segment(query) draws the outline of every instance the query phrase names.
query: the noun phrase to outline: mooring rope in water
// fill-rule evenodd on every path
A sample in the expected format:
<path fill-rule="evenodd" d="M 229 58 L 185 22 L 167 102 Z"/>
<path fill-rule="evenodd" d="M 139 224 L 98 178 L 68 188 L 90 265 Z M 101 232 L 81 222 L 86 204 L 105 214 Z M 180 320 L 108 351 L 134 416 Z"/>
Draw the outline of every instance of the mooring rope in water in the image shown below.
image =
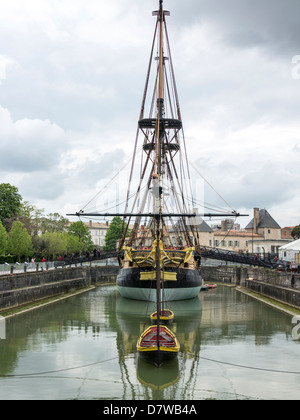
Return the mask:
<path fill-rule="evenodd" d="M 112 358 L 100 361 L 98 361 L 84 365 L 83 365 L 72 367 L 56 370 L 38 372 L 30 373 L 16 374 L 6 375 L 2 375 L 1 374 L 0 379 L 10 378 L 21 377 L 26 377 L 42 375 L 62 372 L 84 368 L 89 367 L 94 365 L 111 361 L 118 359 L 119 359 L 119 356 L 117 356 Z"/>
<path fill-rule="evenodd" d="M 300 374 L 300 371 L 294 371 L 280 370 L 265 368 L 250 366 L 249 366 L 222 361 L 205 357 L 201 356 L 199 356 L 199 358 L 204 360 L 213 362 L 225 365 L 227 365 L 240 368 L 250 369 L 254 370 L 265 371 L 273 373 L 277 373 L 294 374 Z"/>
<path fill-rule="evenodd" d="M 37 377 L 40 375 L 44 375 L 48 374 L 57 373 L 89 367 L 94 365 L 111 361 L 119 359 L 119 356 L 117 356 L 112 358 L 100 361 L 97 361 L 89 364 L 78 366 L 63 369 L 47 371 L 39 372 L 29 373 L 10 375 L 4 375 L 0 377 L 0 379 L 14 378 L 23 377 Z M 295 374 L 300 374 L 300 371 L 295 371 L 281 370 L 265 368 L 244 365 L 213 359 L 202 356 L 199 356 L 199 359 L 221 364 L 240 368 L 256 370 L 260 371 L 264 371 L 272 373 Z"/>

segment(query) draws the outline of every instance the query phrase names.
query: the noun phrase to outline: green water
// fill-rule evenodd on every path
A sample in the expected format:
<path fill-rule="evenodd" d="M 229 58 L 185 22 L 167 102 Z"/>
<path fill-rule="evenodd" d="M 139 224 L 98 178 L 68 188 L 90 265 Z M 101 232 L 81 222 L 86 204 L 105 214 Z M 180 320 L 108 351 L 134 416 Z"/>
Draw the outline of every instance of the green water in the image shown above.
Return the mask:
<path fill-rule="evenodd" d="M 293 340 L 291 317 L 250 298 L 230 287 L 220 286 L 214 290 L 200 293 L 199 298 L 187 301 L 174 302 L 168 306 L 175 314 L 173 329 L 182 347 L 177 360 L 160 368 L 156 368 L 139 359 L 136 352 L 136 342 L 141 331 L 148 325 L 149 315 L 154 309 L 152 304 L 128 300 L 119 296 L 114 285 L 99 288 L 34 311 L 6 320 L 6 339 L 0 340 L 0 399 L 44 399 L 148 400 L 255 399 L 300 399 L 300 385 L 299 340 Z"/>

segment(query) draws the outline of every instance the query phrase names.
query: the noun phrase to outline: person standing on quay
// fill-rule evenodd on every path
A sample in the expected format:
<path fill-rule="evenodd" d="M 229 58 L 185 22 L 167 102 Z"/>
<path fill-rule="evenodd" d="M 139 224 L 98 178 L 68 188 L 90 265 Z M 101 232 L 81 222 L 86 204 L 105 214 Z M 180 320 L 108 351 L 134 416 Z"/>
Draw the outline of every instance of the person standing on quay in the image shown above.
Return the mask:
<path fill-rule="evenodd" d="M 291 278 L 291 287 L 294 287 L 295 282 L 295 278 L 294 273 Z"/>

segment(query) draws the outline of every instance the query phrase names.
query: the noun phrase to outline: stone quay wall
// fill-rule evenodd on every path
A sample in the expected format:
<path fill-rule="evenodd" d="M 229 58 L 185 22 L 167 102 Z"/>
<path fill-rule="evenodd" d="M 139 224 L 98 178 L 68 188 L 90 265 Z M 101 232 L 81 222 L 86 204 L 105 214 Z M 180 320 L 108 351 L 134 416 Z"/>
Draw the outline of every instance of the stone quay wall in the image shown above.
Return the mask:
<path fill-rule="evenodd" d="M 0 311 L 13 307 L 15 307 L 51 297 L 62 295 L 69 292 L 89 287 L 93 285 L 109 283 L 115 283 L 117 274 L 119 269 L 118 266 L 79 266 L 70 268 L 59 268 L 47 271 L 31 272 L 12 275 L 8 275 L 0 276 Z M 296 307 L 300 309 L 300 274 L 294 274 L 294 284 L 292 285 L 292 273 L 284 273 L 264 268 L 256 268 L 244 266 L 205 266 L 200 267 L 204 283 L 213 283 L 218 282 L 241 286 L 260 294 L 269 297 Z"/>
<path fill-rule="evenodd" d="M 119 268 L 115 266 L 79 266 L 81 267 L 64 268 L 60 268 L 47 271 L 42 271 L 0 276 L 0 310 L 16 307 L 51 297 L 62 295 L 69 292 L 89 287 L 98 283 L 109 283 L 114 281 Z"/>
<path fill-rule="evenodd" d="M 248 270 L 248 277 L 244 281 L 244 287 L 255 292 L 300 309 L 300 275 L 289 272 L 279 272 L 274 270 L 253 268 Z"/>
<path fill-rule="evenodd" d="M 223 266 L 202 266 L 201 271 L 203 279 L 205 283 L 216 282 L 226 283 L 240 286 L 252 291 L 279 301 L 295 307 L 300 308 L 300 275 L 289 272 L 280 272 L 275 270 L 264 268 L 241 266 Z M 292 277 L 294 274 L 293 283 L 292 281 Z"/>

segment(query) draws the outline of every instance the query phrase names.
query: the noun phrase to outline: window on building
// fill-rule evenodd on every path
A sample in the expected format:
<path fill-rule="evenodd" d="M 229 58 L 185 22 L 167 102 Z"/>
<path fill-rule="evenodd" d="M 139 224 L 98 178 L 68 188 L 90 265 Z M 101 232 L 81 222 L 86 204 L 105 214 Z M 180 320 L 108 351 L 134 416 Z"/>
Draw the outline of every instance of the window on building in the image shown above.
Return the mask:
<path fill-rule="evenodd" d="M 229 240 L 228 242 L 228 246 L 231 246 L 232 248 L 233 244 L 233 241 Z"/>
<path fill-rule="evenodd" d="M 226 246 L 226 241 L 224 240 L 221 241 L 221 246 Z"/>
<path fill-rule="evenodd" d="M 234 241 L 234 246 L 239 246 L 239 241 Z"/>

